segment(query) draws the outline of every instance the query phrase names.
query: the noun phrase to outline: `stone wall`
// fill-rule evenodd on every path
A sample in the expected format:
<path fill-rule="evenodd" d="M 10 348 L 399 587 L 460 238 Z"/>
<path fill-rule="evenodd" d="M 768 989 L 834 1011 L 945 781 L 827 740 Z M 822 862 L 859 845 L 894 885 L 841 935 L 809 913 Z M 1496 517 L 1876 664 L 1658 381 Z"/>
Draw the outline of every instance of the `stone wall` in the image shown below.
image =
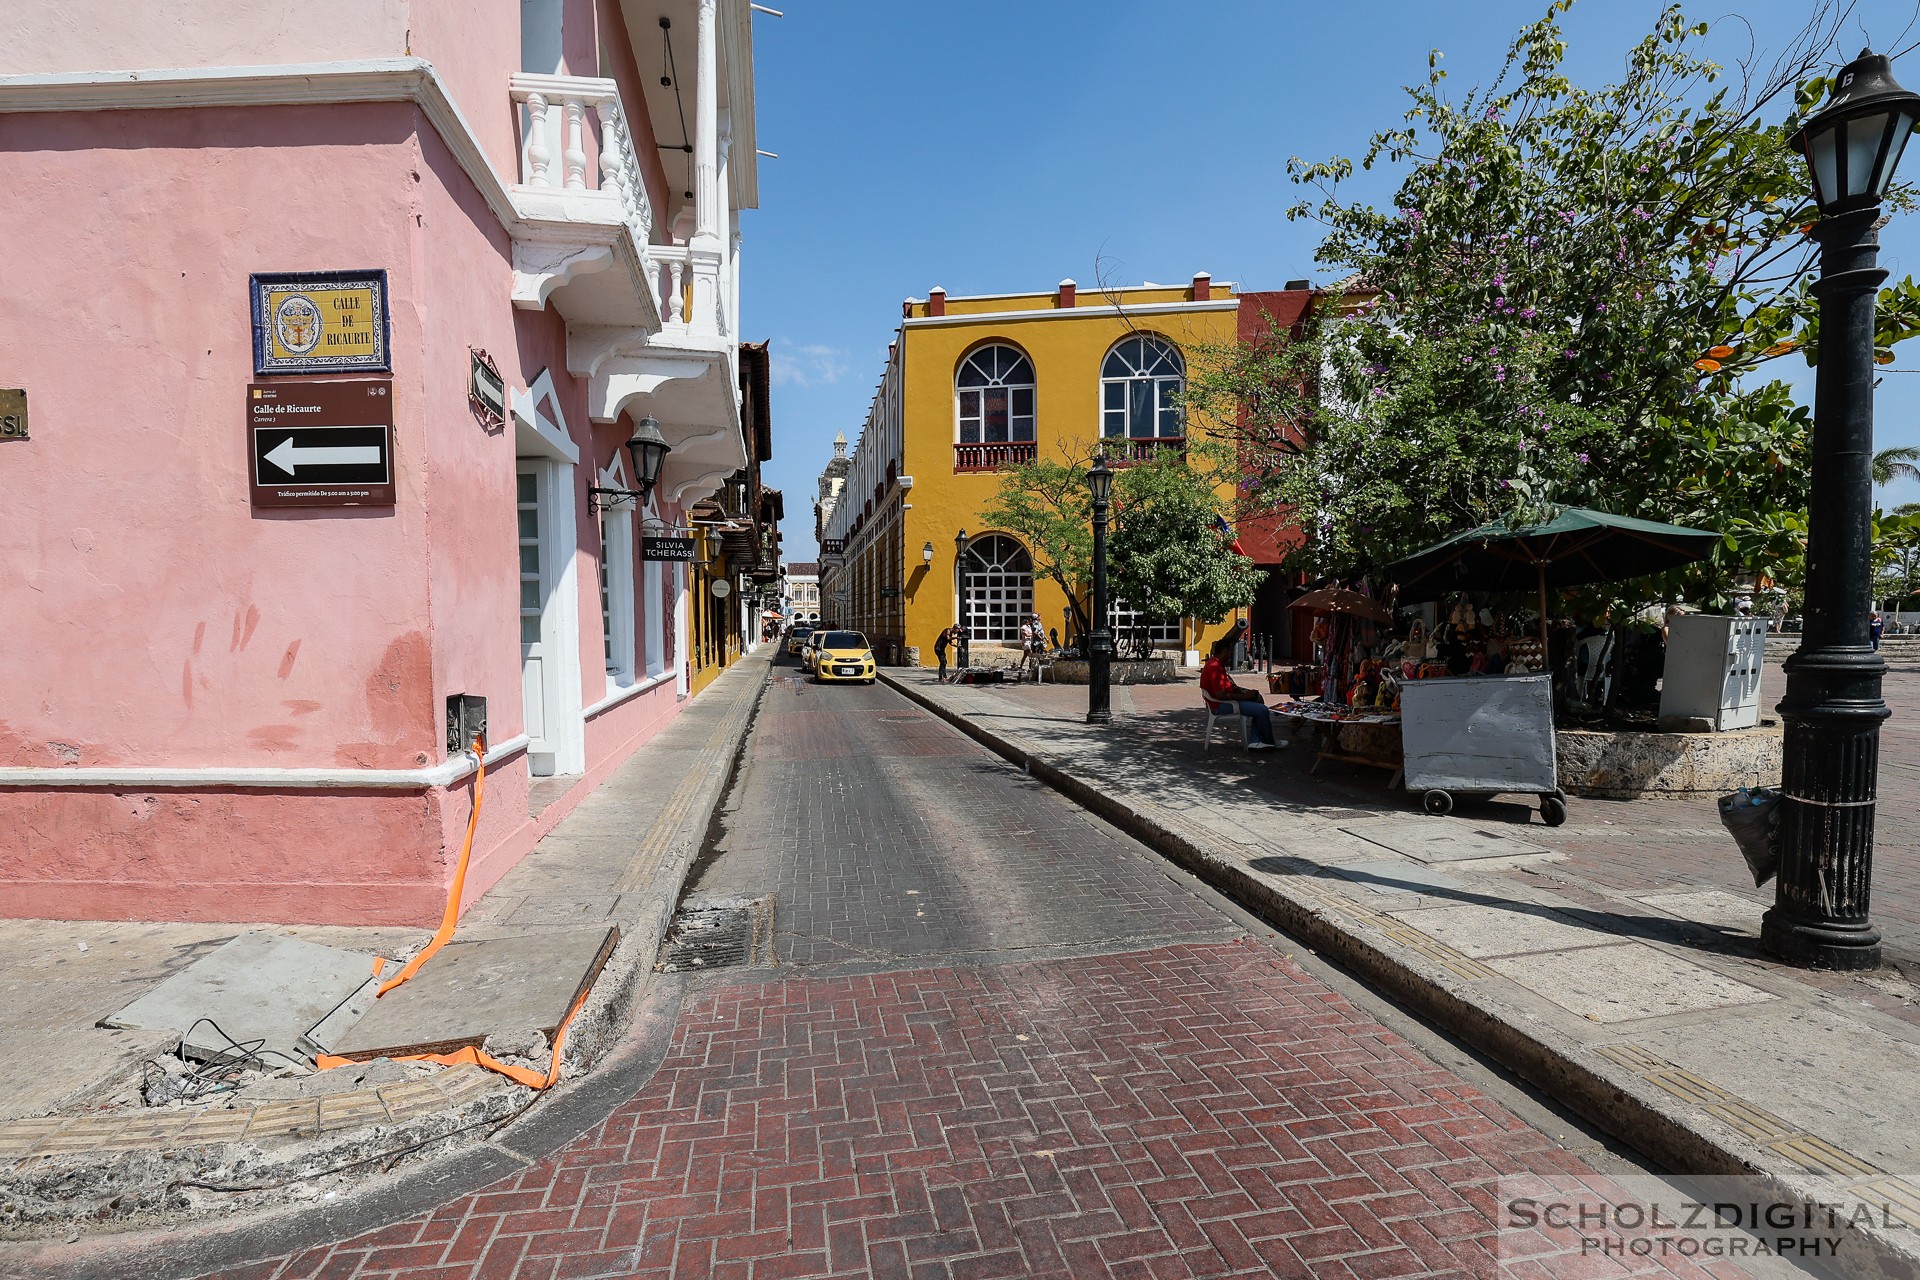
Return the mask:
<path fill-rule="evenodd" d="M 1561 787 L 1571 795 L 1630 799 L 1643 795 L 1718 794 L 1743 786 L 1778 785 L 1781 779 L 1783 730 L 1776 721 L 1755 728 L 1717 733 L 1644 733 L 1611 731 L 1557 730 L 1557 762 Z"/>

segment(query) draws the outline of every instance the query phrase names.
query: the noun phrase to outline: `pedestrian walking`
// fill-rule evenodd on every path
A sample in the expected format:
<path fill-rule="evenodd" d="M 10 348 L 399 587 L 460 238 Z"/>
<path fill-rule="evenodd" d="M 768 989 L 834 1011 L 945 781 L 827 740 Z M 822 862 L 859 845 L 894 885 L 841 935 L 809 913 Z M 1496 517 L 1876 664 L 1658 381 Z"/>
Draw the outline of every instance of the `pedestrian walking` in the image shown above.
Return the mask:
<path fill-rule="evenodd" d="M 1871 614 L 1870 629 L 1872 648 L 1876 651 L 1880 650 L 1882 637 L 1884 633 L 1885 624 L 1881 614 L 1876 610 Z"/>
<path fill-rule="evenodd" d="M 950 626 L 939 632 L 932 647 L 938 663 L 937 680 L 943 683 L 947 680 L 947 659 L 949 649 L 954 640 L 957 627 Z"/>
<path fill-rule="evenodd" d="M 1045 635 L 1043 624 L 1037 614 L 1031 614 L 1023 621 L 1020 628 L 1021 656 L 1020 674 L 1023 679 L 1030 670 L 1038 678 L 1040 660 L 1043 655 Z"/>

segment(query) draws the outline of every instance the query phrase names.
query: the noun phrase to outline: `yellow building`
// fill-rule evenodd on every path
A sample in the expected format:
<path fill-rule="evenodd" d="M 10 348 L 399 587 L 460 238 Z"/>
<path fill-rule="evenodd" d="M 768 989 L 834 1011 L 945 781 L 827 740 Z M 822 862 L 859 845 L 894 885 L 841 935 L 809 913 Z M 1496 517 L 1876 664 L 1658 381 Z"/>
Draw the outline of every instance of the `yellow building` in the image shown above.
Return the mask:
<path fill-rule="evenodd" d="M 1098 439 L 1116 466 L 1183 444 L 1185 425 L 1175 403 L 1192 351 L 1234 341 L 1240 306 L 1234 292 L 1200 273 L 1188 285 L 1135 287 L 1080 295 L 1071 280 L 1048 292 L 949 298 L 937 288 L 924 301 L 909 299 L 870 412 L 850 457 L 837 456 L 817 509 L 823 622 L 865 630 L 884 663 L 917 646 L 922 665 L 932 666 L 934 637 L 957 620 L 967 626 L 975 650 L 1015 646 L 1022 618 L 1034 612 L 1067 643 L 1074 639 L 1066 595 L 1051 579 L 1036 576 L 1029 550 L 1011 533 L 990 527 L 981 513 L 998 491 L 998 468 L 1034 458 L 1085 459 Z M 1228 624 L 1203 627 L 1188 619 L 1154 634 L 1155 646 L 1189 660 Z M 1116 607 L 1116 626 L 1130 621 L 1122 603 Z"/>

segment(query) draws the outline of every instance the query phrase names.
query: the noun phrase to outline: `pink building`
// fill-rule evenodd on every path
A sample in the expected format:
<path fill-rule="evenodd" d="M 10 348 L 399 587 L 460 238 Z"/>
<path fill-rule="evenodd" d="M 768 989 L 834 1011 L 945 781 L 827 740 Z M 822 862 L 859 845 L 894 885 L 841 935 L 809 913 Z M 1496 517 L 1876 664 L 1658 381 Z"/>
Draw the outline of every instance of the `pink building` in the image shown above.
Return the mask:
<path fill-rule="evenodd" d="M 177 0 L 15 6 L 0 42 L 0 388 L 25 389 L 27 437 L 0 436 L 0 606 L 11 644 L 0 674 L 0 914 L 13 917 L 432 923 L 440 915 L 471 807 L 472 757 L 448 746 L 448 699 L 487 699 L 487 794 L 465 892 L 477 898 L 688 698 L 687 565 L 650 559 L 644 533 L 673 535 L 687 510 L 748 464 L 738 343 L 739 210 L 756 206 L 751 19 L 748 0 Z M 385 274 L 385 354 L 339 372 L 257 371 L 252 279 L 264 274 Z M 342 383 L 391 415 L 390 445 L 366 434 L 256 430 L 262 400 L 297 410 L 316 382 Z M 310 292 L 263 313 L 267 355 L 375 350 L 365 327 L 336 339 L 327 295 Z M 627 441 L 649 417 L 672 448 L 645 503 L 590 491 L 638 489 Z M 489 353 L 505 387 L 475 389 L 477 352 Z"/>

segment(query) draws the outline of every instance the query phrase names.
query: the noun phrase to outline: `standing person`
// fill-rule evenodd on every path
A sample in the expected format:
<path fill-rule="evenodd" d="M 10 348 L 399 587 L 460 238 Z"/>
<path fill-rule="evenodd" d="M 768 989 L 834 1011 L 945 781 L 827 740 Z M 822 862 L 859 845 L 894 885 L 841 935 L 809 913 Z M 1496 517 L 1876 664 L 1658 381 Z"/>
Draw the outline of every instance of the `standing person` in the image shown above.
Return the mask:
<path fill-rule="evenodd" d="M 933 645 L 933 649 L 938 663 L 937 681 L 944 683 L 947 677 L 947 657 L 949 648 L 954 638 L 955 627 L 950 626 L 939 632 Z"/>
<path fill-rule="evenodd" d="M 1876 651 L 1880 650 L 1882 637 L 1884 633 L 1885 624 L 1881 614 L 1876 610 L 1871 613 L 1870 630 L 1872 648 Z"/>
<path fill-rule="evenodd" d="M 1252 739 L 1247 746 L 1250 751 L 1266 751 L 1283 748 L 1274 739 L 1271 713 L 1258 692 L 1238 685 L 1234 682 L 1227 668 L 1227 659 L 1231 656 L 1238 633 L 1236 630 L 1215 643 L 1202 669 L 1200 683 L 1203 694 L 1211 701 L 1234 706 L 1241 715 L 1248 717 L 1252 730 Z"/>
<path fill-rule="evenodd" d="M 957 624 L 953 627 L 955 648 L 957 652 L 957 664 L 960 669 L 964 670 L 970 667 L 970 638 L 968 630 L 962 624 Z"/>

